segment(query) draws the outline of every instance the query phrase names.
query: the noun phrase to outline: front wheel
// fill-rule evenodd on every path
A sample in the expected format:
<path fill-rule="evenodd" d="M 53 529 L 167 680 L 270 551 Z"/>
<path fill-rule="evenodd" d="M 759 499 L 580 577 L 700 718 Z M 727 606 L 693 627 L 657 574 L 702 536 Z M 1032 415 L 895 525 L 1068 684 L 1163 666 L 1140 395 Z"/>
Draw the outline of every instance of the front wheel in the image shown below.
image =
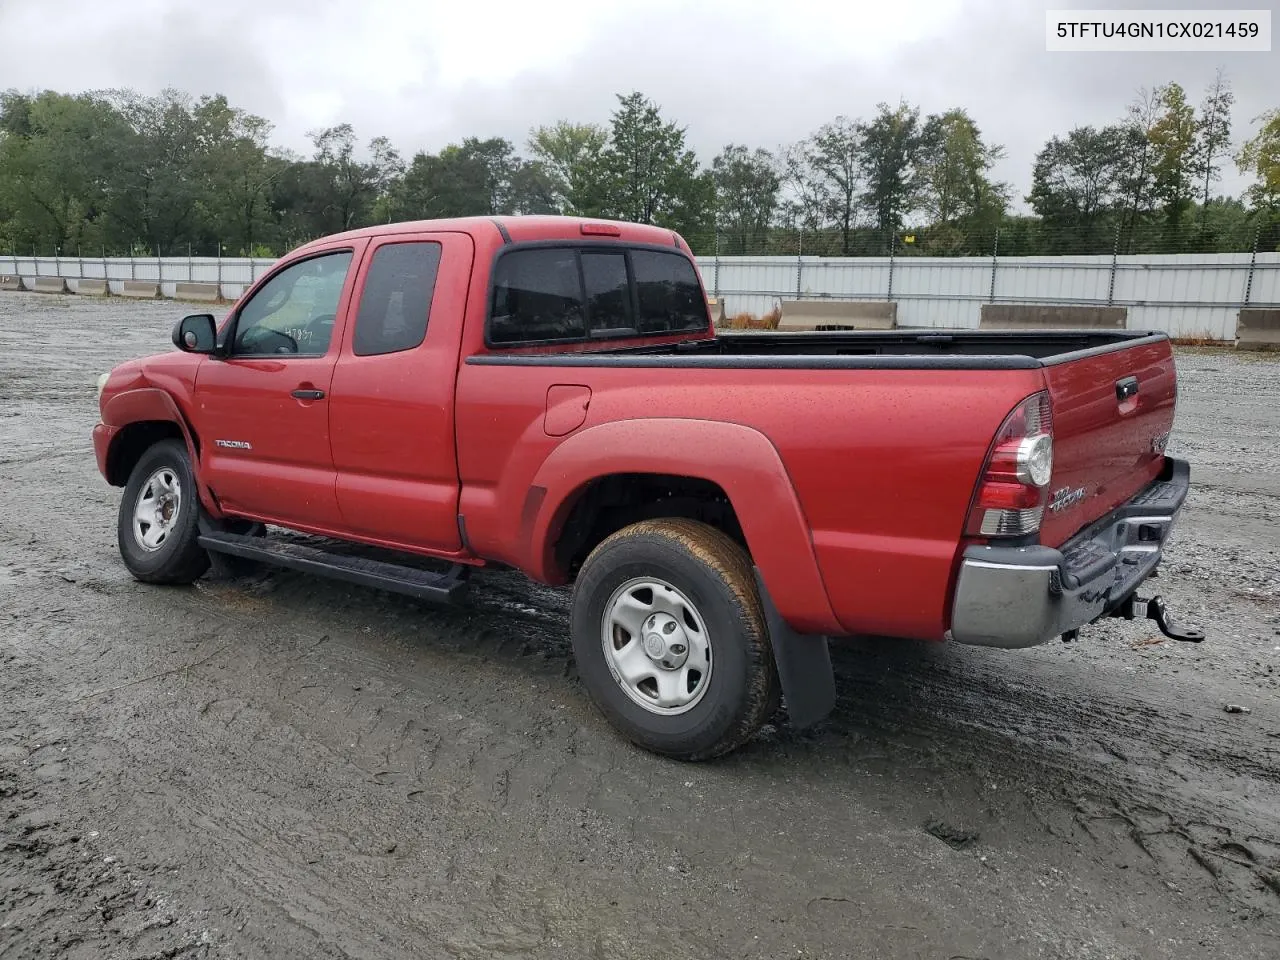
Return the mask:
<path fill-rule="evenodd" d="M 675 518 L 643 521 L 620 530 L 597 545 L 582 567 L 572 592 L 571 629 L 575 657 L 587 691 L 611 723 L 636 744 L 655 752 L 680 759 L 703 760 L 727 753 L 748 740 L 779 706 L 778 678 L 762 609 L 747 553 L 720 530 L 692 520 Z"/>
<path fill-rule="evenodd" d="M 197 544 L 199 501 L 186 446 L 179 440 L 167 439 L 158 442 L 145 451 L 133 469 L 121 500 L 118 521 L 118 546 L 125 565 L 135 578 L 144 582 L 162 584 L 189 584 L 205 573 L 210 565 L 209 555 Z"/>

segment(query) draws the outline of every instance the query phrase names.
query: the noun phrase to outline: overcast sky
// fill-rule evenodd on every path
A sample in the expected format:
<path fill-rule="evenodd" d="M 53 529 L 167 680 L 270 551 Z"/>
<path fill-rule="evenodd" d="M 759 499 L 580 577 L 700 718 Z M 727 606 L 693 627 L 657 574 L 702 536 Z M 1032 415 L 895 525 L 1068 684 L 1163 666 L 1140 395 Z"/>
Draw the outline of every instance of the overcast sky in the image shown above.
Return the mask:
<path fill-rule="evenodd" d="M 523 148 L 529 127 L 558 119 L 607 122 L 616 93 L 638 89 L 661 104 L 665 115 L 688 127 L 689 142 L 706 162 L 728 141 L 772 148 L 799 139 L 836 115 L 869 116 L 879 101 L 906 100 L 929 112 L 965 106 L 989 139 L 1009 152 L 998 173 L 1025 194 L 1034 154 L 1049 136 L 1077 125 L 1115 121 L 1139 87 L 1177 80 L 1196 104 L 1221 65 L 1237 94 L 1233 136 L 1237 144 L 1253 132 L 1257 114 L 1280 105 L 1280 53 L 1046 53 L 1044 11 L 1051 8 L 1267 8 L 1277 0 L 1130 3 L 1017 0 L 835 0 L 582 2 L 578 0 L 472 0 L 0 0 L 0 88 L 82 90 L 127 86 L 150 94 L 170 85 L 198 94 L 217 92 L 275 123 L 275 142 L 306 153 L 308 130 L 349 120 L 362 140 L 386 134 L 406 156 L 469 136 L 503 135 Z M 1237 194 L 1248 181 L 1228 165 L 1219 188 Z"/>

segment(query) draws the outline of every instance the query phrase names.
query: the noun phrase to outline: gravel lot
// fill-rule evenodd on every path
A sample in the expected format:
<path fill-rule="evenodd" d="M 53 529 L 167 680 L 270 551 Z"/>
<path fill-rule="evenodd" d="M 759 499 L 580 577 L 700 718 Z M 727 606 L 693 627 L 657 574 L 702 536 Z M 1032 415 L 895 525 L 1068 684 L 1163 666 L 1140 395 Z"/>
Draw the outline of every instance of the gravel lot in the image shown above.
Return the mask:
<path fill-rule="evenodd" d="M 1180 407 L 1170 452 L 1191 458 L 1195 488 L 1157 585 L 1176 612 L 1210 630 L 1202 646 L 1164 641 L 1152 624 L 1114 622 L 1085 631 L 1078 642 L 1018 652 L 855 640 L 835 651 L 841 699 L 833 718 L 813 731 L 792 731 L 783 718 L 744 750 L 711 765 L 669 763 L 624 744 L 589 705 L 567 653 L 565 596 L 499 573 L 480 576 L 468 607 L 443 612 L 375 592 L 281 572 L 165 590 L 132 582 L 115 554 L 116 491 L 97 476 L 90 441 L 96 376 L 118 360 L 163 349 L 183 306 L 0 293 L 0 958 L 341 957 L 345 958 L 636 957 L 1142 958 L 1277 957 L 1280 918 L 1280 362 L 1209 350 L 1180 351 Z"/>

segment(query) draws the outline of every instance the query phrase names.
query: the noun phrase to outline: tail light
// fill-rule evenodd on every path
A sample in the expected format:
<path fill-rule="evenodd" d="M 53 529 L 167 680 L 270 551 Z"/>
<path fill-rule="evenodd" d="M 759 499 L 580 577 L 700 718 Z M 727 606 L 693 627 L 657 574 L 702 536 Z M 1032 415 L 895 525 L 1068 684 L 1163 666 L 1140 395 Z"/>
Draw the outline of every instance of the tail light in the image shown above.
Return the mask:
<path fill-rule="evenodd" d="M 993 538 L 1026 536 L 1039 530 L 1047 500 L 1052 471 L 1053 447 L 1050 399 L 1046 390 L 1024 399 L 1005 419 L 996 435 L 977 487 L 966 523 L 966 535 Z"/>

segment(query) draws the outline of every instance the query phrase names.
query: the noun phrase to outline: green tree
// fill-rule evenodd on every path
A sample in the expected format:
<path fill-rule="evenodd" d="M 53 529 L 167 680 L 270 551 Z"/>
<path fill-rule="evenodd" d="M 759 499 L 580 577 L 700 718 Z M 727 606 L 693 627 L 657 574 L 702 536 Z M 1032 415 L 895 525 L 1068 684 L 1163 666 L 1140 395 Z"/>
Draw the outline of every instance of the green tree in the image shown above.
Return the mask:
<path fill-rule="evenodd" d="M 420 152 L 414 156 L 400 184 L 401 201 L 407 219 L 427 219 L 478 215 L 489 212 L 489 193 L 486 186 L 487 173 L 482 163 L 456 145 L 449 145 L 438 154 Z"/>
<path fill-rule="evenodd" d="M 1152 128 L 1149 136 L 1154 148 L 1153 178 L 1155 194 L 1161 204 L 1168 233 L 1171 239 L 1176 237 L 1192 201 L 1194 187 L 1197 122 L 1194 107 L 1187 102 L 1183 88 L 1175 82 L 1156 89 L 1160 112 Z"/>
<path fill-rule="evenodd" d="M 841 241 L 840 252 L 847 257 L 853 252 L 852 239 L 858 212 L 866 167 L 863 149 L 863 127 L 859 122 L 840 116 L 817 131 L 808 143 L 808 165 L 823 182 L 819 190 L 826 202 L 826 218 L 838 225 Z"/>
<path fill-rule="evenodd" d="M 512 143 L 502 138 L 467 138 L 460 144 L 450 144 L 436 154 L 418 153 L 399 182 L 400 201 L 408 215 L 415 218 L 478 216 L 545 211 L 549 204 L 547 197 L 550 188 L 540 177 L 540 169 L 529 169 L 531 165 L 516 155 Z"/>
<path fill-rule="evenodd" d="M 1194 173 L 1201 184 L 1201 227 L 1203 231 L 1206 224 L 1205 215 L 1209 207 L 1211 183 L 1220 177 L 1220 163 L 1229 150 L 1231 139 L 1231 110 L 1235 98 L 1223 73 L 1220 69 L 1216 74 L 1213 85 L 1207 90 L 1196 125 Z"/>
<path fill-rule="evenodd" d="M 781 150 L 782 181 L 785 192 L 780 209 L 785 222 L 802 234 L 816 235 L 826 223 L 826 217 L 831 204 L 827 182 L 814 165 L 812 154 L 812 139 L 800 141 Z"/>
<path fill-rule="evenodd" d="M 1139 90 L 1126 109 L 1126 114 L 1119 127 L 1120 133 L 1116 140 L 1117 188 L 1120 195 L 1118 202 L 1123 208 L 1120 226 L 1122 230 L 1126 252 L 1132 252 L 1139 226 L 1155 210 L 1156 198 L 1153 168 L 1156 154 L 1151 134 L 1162 111 L 1158 91 L 1145 88 Z"/>
<path fill-rule="evenodd" d="M 1280 109 L 1273 109 L 1254 119 L 1262 124 L 1257 133 L 1244 143 L 1236 157 L 1239 172 L 1254 176 L 1257 180 L 1246 189 L 1246 197 L 1255 210 L 1280 214 Z"/>
<path fill-rule="evenodd" d="M 345 231 L 368 222 L 373 204 L 379 194 L 380 172 L 372 163 L 362 162 L 356 155 L 356 140 L 353 128 L 348 122 L 310 133 L 315 150 L 312 186 L 316 193 L 312 198 L 325 233 Z"/>
<path fill-rule="evenodd" d="M 103 242 L 111 224 L 108 212 L 113 193 L 121 188 L 117 172 L 127 147 L 128 128 L 110 103 L 97 94 L 71 96 L 48 91 L 29 96 L 10 91 L 0 95 L 0 196 L 11 220 L 6 232 L 11 243 L 32 246 L 47 253 L 81 244 L 95 246 Z"/>
<path fill-rule="evenodd" d="M 714 188 L 709 177 L 701 171 L 695 154 L 685 145 L 685 129 L 663 119 L 657 106 L 638 92 L 618 96 L 619 106 L 612 116 L 609 142 L 603 154 L 609 182 L 609 199 L 606 215 L 639 223 L 664 225 L 689 234 L 708 233 L 709 207 Z"/>
<path fill-rule="evenodd" d="M 224 96 L 204 97 L 195 107 L 196 135 L 201 157 L 200 176 L 204 186 L 199 202 L 206 235 L 198 246 L 211 251 L 227 242 L 229 252 L 245 256 L 273 235 L 275 228 L 270 201 L 273 187 L 289 166 L 288 161 L 269 152 L 271 126 L 266 120 L 229 105 Z"/>
<path fill-rule="evenodd" d="M 1035 158 L 1031 191 L 1026 199 L 1042 220 L 1046 253 L 1062 253 L 1102 246 L 1110 214 L 1120 201 L 1122 146 L 1127 138 L 1125 128 L 1118 126 L 1099 128 L 1087 126 L 1072 129 L 1064 138 L 1053 136 Z"/>
<path fill-rule="evenodd" d="M 399 152 L 385 136 L 379 136 L 370 141 L 369 147 L 372 158 L 371 163 L 376 194 L 373 206 L 372 217 L 375 222 L 386 223 L 399 219 L 401 214 L 397 207 L 396 200 L 399 195 L 399 184 L 406 171 L 406 166 Z"/>
<path fill-rule="evenodd" d="M 781 182 L 774 157 L 765 149 L 751 151 L 744 145 L 730 144 L 713 160 L 712 175 L 715 186 L 715 200 L 717 231 L 725 241 L 723 252 L 731 254 L 758 251 L 763 247 L 778 204 L 778 196 Z"/>
<path fill-rule="evenodd" d="M 155 96 L 147 97 L 130 90 L 114 90 L 108 94 L 130 128 L 131 136 L 115 181 L 113 213 L 120 231 L 117 241 L 145 244 L 147 250 L 168 255 L 186 248 L 199 228 L 200 201 L 208 187 L 193 99 L 186 93 L 168 88 Z"/>
<path fill-rule="evenodd" d="M 976 124 L 963 109 L 956 108 L 927 118 L 923 126 L 918 157 L 921 205 L 931 219 L 931 248 L 957 254 L 987 249 L 1009 203 L 1009 185 L 991 180 L 990 170 L 1005 155 L 1002 147 L 985 143 Z"/>
<path fill-rule="evenodd" d="M 560 212 L 557 184 L 542 162 L 520 160 L 512 175 L 509 194 L 509 212 L 514 214 L 533 215 L 555 214 Z"/>
<path fill-rule="evenodd" d="M 902 102 L 895 109 L 881 102 L 872 121 L 861 126 L 862 144 L 862 173 L 866 185 L 862 201 L 872 215 L 874 224 L 881 236 L 887 240 L 895 234 L 907 216 L 918 204 L 919 174 L 916 157 L 920 144 L 919 110 Z"/>
<path fill-rule="evenodd" d="M 594 124 L 575 124 L 562 120 L 554 125 L 535 128 L 530 135 L 528 147 L 535 163 L 539 164 L 551 193 L 552 202 L 556 211 L 576 216 L 600 216 L 608 203 L 609 170 L 604 156 L 609 140 L 609 130 Z"/>

